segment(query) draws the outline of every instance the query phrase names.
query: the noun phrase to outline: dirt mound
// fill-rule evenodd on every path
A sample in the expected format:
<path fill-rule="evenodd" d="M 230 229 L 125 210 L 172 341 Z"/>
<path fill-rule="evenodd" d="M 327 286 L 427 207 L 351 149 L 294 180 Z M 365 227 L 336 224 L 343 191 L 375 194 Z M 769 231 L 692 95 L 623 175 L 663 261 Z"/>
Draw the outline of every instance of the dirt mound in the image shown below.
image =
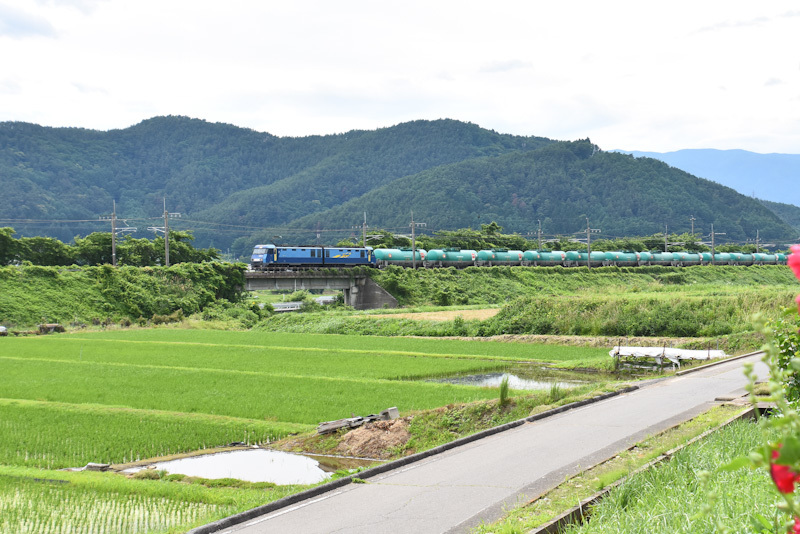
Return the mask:
<path fill-rule="evenodd" d="M 400 446 L 406 443 L 410 437 L 408 429 L 409 421 L 408 417 L 394 420 L 372 422 L 351 431 L 344 435 L 335 449 L 335 453 L 348 456 L 362 457 L 380 459 L 391 458 L 390 449 Z"/>

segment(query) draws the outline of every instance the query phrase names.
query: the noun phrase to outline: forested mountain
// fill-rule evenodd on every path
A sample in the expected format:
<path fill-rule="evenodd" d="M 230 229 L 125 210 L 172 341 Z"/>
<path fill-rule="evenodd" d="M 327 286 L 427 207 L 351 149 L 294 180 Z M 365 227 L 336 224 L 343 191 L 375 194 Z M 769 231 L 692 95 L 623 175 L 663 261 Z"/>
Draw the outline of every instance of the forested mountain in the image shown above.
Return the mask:
<path fill-rule="evenodd" d="M 762 200 L 762 203 L 785 222 L 791 226 L 800 234 L 800 208 L 796 205 Z"/>
<path fill-rule="evenodd" d="M 585 230 L 588 216 L 591 227 L 613 236 L 647 235 L 664 231 L 666 224 L 671 232 L 690 231 L 693 216 L 695 231 L 709 234 L 713 222 L 716 231 L 724 231 L 728 240 L 754 239 L 757 229 L 761 237 L 772 239 L 797 234 L 760 202 L 710 181 L 697 178 L 654 159 L 637 159 L 623 154 L 602 152 L 586 141 L 554 143 L 534 151 L 513 153 L 497 157 L 477 159 L 439 167 L 397 180 L 327 212 L 307 216 L 295 223 L 302 227 L 312 227 L 317 220 L 333 226 L 357 222 L 354 215 L 365 211 L 382 226 L 399 227 L 409 224 L 409 213 L 412 208 L 416 219 L 436 228 L 476 228 L 489 221 L 495 221 L 506 229 L 522 233 L 536 231 L 539 219 L 546 233 L 574 233 Z"/>
<path fill-rule="evenodd" d="M 637 157 L 648 157 L 657 159 L 699 177 L 705 178 L 730 187 L 745 195 L 774 202 L 787 203 L 800 207 L 800 188 L 797 184 L 800 180 L 800 154 L 762 154 L 741 150 L 686 149 L 665 153 L 630 151 L 619 151 Z"/>
<path fill-rule="evenodd" d="M 349 229 L 362 223 L 365 210 L 371 228 L 407 229 L 412 209 L 417 220 L 427 222 L 428 231 L 473 227 L 495 221 L 509 232 L 534 232 L 540 219 L 546 234 L 568 234 L 585 229 L 586 218 L 606 236 L 641 235 L 662 231 L 667 224 L 670 232 L 687 232 L 693 215 L 697 232 L 708 233 L 711 222 L 730 239 L 754 239 L 757 229 L 762 238 L 790 242 L 798 234 L 760 203 L 716 183 L 700 179 L 655 160 L 603 152 L 588 140 L 571 142 L 501 134 L 454 120 L 415 121 L 373 131 L 352 131 L 336 135 L 284 138 L 233 126 L 180 117 L 155 117 L 127 129 L 104 132 L 70 128 L 49 128 L 18 122 L 0 123 L 0 226 L 13 226 L 20 235 L 51 235 L 68 242 L 76 235 L 109 229 L 107 223 L 56 222 L 66 220 L 95 220 L 109 213 L 115 199 L 118 216 L 143 233 L 148 226 L 158 226 L 165 196 L 168 210 L 183 216 L 170 222 L 170 228 L 194 231 L 197 246 L 234 247 L 241 254 L 257 240 L 269 241 L 278 233 L 284 241 L 315 240 L 318 228 L 325 244 L 347 236 L 325 230 Z"/>

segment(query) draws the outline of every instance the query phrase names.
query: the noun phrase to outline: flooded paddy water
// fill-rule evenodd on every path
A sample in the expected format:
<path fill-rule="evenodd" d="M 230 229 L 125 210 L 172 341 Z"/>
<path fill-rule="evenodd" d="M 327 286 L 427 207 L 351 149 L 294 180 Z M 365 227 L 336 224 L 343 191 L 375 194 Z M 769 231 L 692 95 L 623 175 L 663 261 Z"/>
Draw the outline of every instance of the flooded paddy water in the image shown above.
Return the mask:
<path fill-rule="evenodd" d="M 233 450 L 211 451 L 205 454 L 196 452 L 177 458 L 166 458 L 140 462 L 123 470 L 122 473 L 133 473 L 143 469 L 162 470 L 169 474 L 181 474 L 193 477 L 212 479 L 230 478 L 253 482 L 269 482 L 277 485 L 316 484 L 329 479 L 335 471 L 369 466 L 379 461 L 371 459 L 292 453 L 252 446 Z M 517 364 L 503 372 L 492 372 L 465 374 L 424 379 L 425 381 L 482 387 L 499 388 L 504 378 L 508 377 L 510 389 L 525 391 L 546 391 L 554 387 L 568 389 L 603 379 L 600 375 L 557 370 L 537 365 L 523 365 Z"/>
<path fill-rule="evenodd" d="M 315 484 L 330 478 L 333 473 L 341 469 L 352 469 L 373 464 L 376 460 L 316 455 L 304 455 L 260 448 L 252 448 L 190 456 L 181 458 L 154 462 L 142 466 L 125 469 L 122 473 L 133 473 L 145 469 L 163 470 L 170 474 L 182 474 L 187 476 L 211 479 L 230 478 L 252 482 L 269 482 L 279 485 L 306 484 Z"/>
<path fill-rule="evenodd" d="M 597 380 L 596 376 L 578 373 L 573 371 L 559 371 L 543 367 L 539 365 L 529 365 L 527 366 L 516 366 L 504 372 L 494 372 L 463 374 L 429 379 L 426 381 L 481 387 L 495 387 L 499 388 L 504 378 L 508 377 L 509 389 L 534 391 L 539 390 L 548 390 L 554 386 L 566 389 L 582 385 Z"/>

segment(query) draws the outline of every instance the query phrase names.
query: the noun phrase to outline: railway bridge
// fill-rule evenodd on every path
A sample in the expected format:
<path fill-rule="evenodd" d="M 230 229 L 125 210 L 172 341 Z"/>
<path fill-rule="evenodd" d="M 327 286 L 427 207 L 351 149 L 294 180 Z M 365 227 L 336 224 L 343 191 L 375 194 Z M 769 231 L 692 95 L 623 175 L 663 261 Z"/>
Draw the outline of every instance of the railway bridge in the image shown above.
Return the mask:
<path fill-rule="evenodd" d="M 346 269 L 327 269 L 322 271 L 312 270 L 284 271 L 249 271 L 245 272 L 246 285 L 245 289 L 249 291 L 256 290 L 339 290 L 343 291 L 345 303 L 358 310 L 382 308 L 394 308 L 398 305 L 397 300 L 365 274 L 351 272 Z"/>

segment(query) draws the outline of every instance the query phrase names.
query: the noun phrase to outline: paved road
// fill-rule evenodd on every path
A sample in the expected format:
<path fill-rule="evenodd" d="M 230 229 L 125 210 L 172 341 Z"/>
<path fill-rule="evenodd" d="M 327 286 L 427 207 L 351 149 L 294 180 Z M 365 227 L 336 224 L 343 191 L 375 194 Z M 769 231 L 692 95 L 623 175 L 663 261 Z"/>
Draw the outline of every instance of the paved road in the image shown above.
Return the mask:
<path fill-rule="evenodd" d="M 464 532 L 483 521 L 491 521 L 501 516 L 504 509 L 519 501 L 528 500 L 557 485 L 567 476 L 614 455 L 640 440 L 706 410 L 716 397 L 742 390 L 746 382 L 741 369 L 743 361 L 758 361 L 758 356 L 734 361 L 682 376 L 653 382 L 635 391 L 517 427 L 369 479 L 367 484 L 351 484 L 289 507 L 226 529 L 220 532 L 242 534 L 287 533 L 448 533 Z M 760 375 L 766 376 L 766 369 L 760 362 L 756 368 Z"/>

